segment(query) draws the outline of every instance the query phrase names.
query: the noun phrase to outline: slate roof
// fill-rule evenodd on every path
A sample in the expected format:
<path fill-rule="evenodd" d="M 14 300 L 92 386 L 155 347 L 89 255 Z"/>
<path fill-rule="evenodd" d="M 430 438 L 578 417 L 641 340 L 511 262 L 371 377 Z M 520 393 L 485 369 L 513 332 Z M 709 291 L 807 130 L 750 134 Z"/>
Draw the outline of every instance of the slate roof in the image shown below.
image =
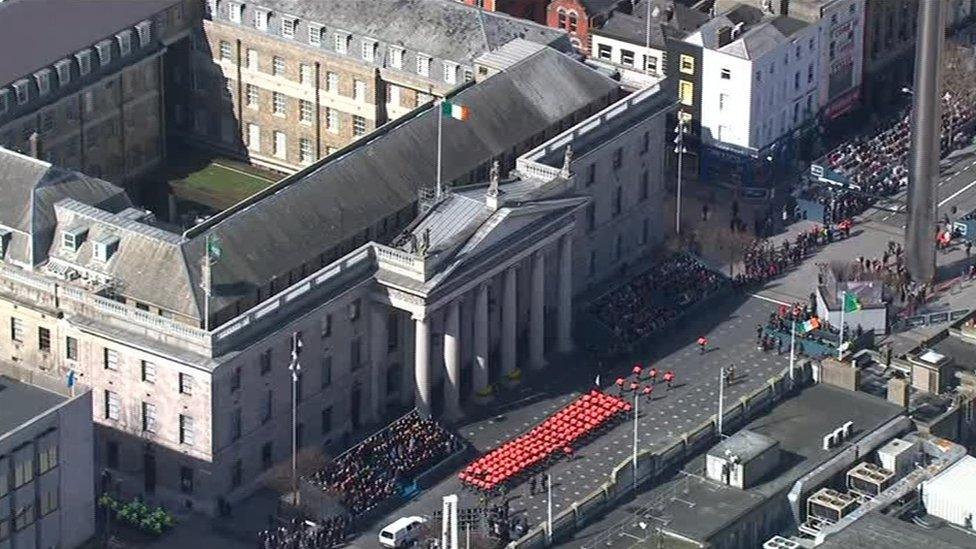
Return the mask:
<path fill-rule="evenodd" d="M 224 297 L 219 289 L 214 294 L 214 311 L 234 298 L 232 288 L 252 289 L 305 263 L 416 201 L 419 189 L 433 186 L 436 168 L 436 112 L 430 107 L 414 116 L 395 121 L 355 144 L 348 152 L 332 156 L 284 180 L 244 202 L 187 231 L 187 258 L 201 257 L 204 234 L 212 231 L 220 238 L 223 254 L 212 273 L 215 287 L 229 289 Z M 471 109 L 468 121 L 444 120 L 443 181 L 448 181 L 463 176 L 490 158 L 506 154 L 515 146 L 597 100 L 617 93 L 617 83 L 563 54 L 547 47 L 516 65 L 457 93 L 451 100 Z M 196 266 L 198 261 L 190 260 L 191 277 Z"/>
<path fill-rule="evenodd" d="M 0 86 L 4 86 L 56 62 L 140 22 L 154 14 L 179 3 L 179 0 L 8 0 L 0 3 L 0 53 Z"/>
<path fill-rule="evenodd" d="M 787 41 L 795 34 L 807 26 L 805 22 L 786 16 L 776 16 L 768 14 L 753 6 L 741 4 L 703 24 L 698 31 L 703 47 L 727 53 L 745 59 L 758 59 L 775 49 L 782 43 Z M 732 28 L 741 23 L 743 32 L 728 44 L 719 47 L 718 32 L 723 26 Z"/>
<path fill-rule="evenodd" d="M 132 205 L 128 197 L 122 189 L 102 180 L 64 169 L 0 147 L 0 224 L 15 230 L 9 252 L 9 259 L 26 264 L 31 260 L 30 243 L 33 236 L 35 263 L 41 263 L 52 240 L 55 223 L 55 203 L 67 197 L 113 212 L 120 211 Z"/>
<path fill-rule="evenodd" d="M 481 54 L 499 47 L 515 38 L 522 38 L 547 45 L 566 40 L 566 34 L 562 31 L 500 13 L 481 10 L 459 2 L 448 0 L 258 0 L 254 3 L 277 12 L 324 24 L 330 30 L 341 30 L 428 54 L 436 58 L 470 64 Z"/>
<path fill-rule="evenodd" d="M 707 14 L 672 0 L 644 0 L 637 3 L 630 14 L 619 11 L 613 13 L 602 27 L 593 31 L 594 34 L 612 37 L 632 43 L 643 45 L 646 41 L 646 22 L 648 3 L 652 11 L 651 45 L 660 48 L 665 48 L 665 37 L 683 37 L 699 28 L 710 19 Z"/>

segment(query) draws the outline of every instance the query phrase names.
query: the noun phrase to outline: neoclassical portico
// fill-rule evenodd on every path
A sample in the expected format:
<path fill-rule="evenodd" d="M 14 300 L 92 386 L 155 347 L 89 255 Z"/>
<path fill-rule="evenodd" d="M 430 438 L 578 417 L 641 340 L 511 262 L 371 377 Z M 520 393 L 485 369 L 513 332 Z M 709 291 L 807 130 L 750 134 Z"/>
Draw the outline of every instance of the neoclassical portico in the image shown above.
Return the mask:
<path fill-rule="evenodd" d="M 389 308 L 402 311 L 413 323 L 413 382 L 416 408 L 430 414 L 439 399 L 445 418 L 455 419 L 463 415 L 463 404 L 477 395 L 487 394 L 489 385 L 508 382 L 514 371 L 545 367 L 547 351 L 569 351 L 572 339 L 572 235 L 575 211 L 586 202 L 584 198 L 558 199 L 492 207 L 488 200 L 482 213 L 473 208 L 471 195 L 450 195 L 426 214 L 400 248 L 377 246 L 379 288 L 372 306 L 376 311 L 371 325 L 374 357 L 385 357 L 385 323 Z M 462 391 L 462 369 L 470 368 L 470 389 Z M 546 334 L 546 316 L 555 315 L 554 334 Z M 521 333 L 526 335 L 528 346 L 520 357 L 518 341 Z M 382 377 L 383 364 L 374 358 L 375 378 Z M 432 394 L 439 381 L 443 380 L 443 394 Z M 381 410 L 382 403 L 374 402 L 372 410 Z M 375 389 L 374 400 L 379 400 L 381 391 Z M 456 218 L 463 214 L 470 216 L 468 220 Z"/>

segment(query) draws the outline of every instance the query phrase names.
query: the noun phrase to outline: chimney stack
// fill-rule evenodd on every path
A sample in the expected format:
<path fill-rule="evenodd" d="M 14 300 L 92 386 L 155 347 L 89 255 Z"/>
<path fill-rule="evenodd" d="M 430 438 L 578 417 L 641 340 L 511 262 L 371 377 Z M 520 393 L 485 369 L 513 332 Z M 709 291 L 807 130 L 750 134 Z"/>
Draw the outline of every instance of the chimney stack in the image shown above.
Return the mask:
<path fill-rule="evenodd" d="M 42 160 L 43 151 L 41 139 L 38 133 L 35 131 L 30 135 L 29 140 L 29 148 L 30 154 L 34 159 Z"/>

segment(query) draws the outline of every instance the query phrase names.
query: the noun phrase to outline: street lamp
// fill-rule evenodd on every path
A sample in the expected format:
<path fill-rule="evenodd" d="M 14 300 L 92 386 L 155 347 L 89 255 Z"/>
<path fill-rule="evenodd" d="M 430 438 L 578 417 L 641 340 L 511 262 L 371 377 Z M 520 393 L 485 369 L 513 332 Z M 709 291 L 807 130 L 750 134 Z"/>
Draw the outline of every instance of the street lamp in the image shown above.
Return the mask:
<path fill-rule="evenodd" d="M 297 391 L 298 381 L 301 369 L 299 362 L 299 356 L 302 346 L 301 338 L 299 332 L 293 332 L 292 337 L 290 370 L 292 381 L 292 462 L 291 473 L 293 500 L 293 504 L 296 508 L 299 503 L 299 495 L 297 483 L 297 399 Z"/>
<path fill-rule="evenodd" d="M 720 368 L 718 402 L 717 429 L 718 439 L 721 440 L 723 433 L 724 400 L 725 370 L 724 366 Z"/>
<path fill-rule="evenodd" d="M 633 453 L 632 457 L 633 473 L 633 483 L 635 494 L 636 496 L 638 485 L 638 427 L 639 405 L 639 391 L 634 388 L 634 414 L 633 437 Z"/>
<path fill-rule="evenodd" d="M 684 118 L 681 118 L 681 113 L 679 113 L 679 118 L 677 126 L 675 128 L 676 136 L 674 139 L 675 147 L 674 151 L 678 158 L 677 162 L 677 181 L 676 204 L 676 234 L 680 234 L 681 198 L 682 168 L 683 154 L 688 151 L 684 146 L 684 135 L 686 131 L 686 122 Z"/>

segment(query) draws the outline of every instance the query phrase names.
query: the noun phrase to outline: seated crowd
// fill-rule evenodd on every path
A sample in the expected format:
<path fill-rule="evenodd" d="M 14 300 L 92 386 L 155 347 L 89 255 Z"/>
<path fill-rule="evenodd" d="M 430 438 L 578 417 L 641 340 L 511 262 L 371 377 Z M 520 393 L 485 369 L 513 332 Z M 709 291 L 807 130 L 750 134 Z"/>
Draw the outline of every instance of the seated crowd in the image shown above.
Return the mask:
<path fill-rule="evenodd" d="M 295 518 L 283 525 L 259 532 L 257 545 L 258 549 L 325 549 L 338 546 L 343 543 L 349 520 L 345 517 L 332 517 L 322 523 L 318 523 Z"/>
<path fill-rule="evenodd" d="M 666 260 L 656 263 L 648 270 L 597 299 L 590 309 L 613 333 L 616 337 L 628 343 L 639 340 L 665 327 L 683 311 L 713 294 L 725 285 L 726 279 L 708 268 L 694 257 L 682 254 L 675 254 Z"/>
<path fill-rule="evenodd" d="M 386 429 L 374 434 L 336 459 L 323 469 L 309 476 L 307 480 L 322 489 L 336 494 L 351 515 L 356 516 L 367 512 L 386 499 L 395 495 L 419 474 L 429 469 L 462 447 L 462 440 L 433 419 L 422 417 L 414 410 L 390 424 Z"/>

